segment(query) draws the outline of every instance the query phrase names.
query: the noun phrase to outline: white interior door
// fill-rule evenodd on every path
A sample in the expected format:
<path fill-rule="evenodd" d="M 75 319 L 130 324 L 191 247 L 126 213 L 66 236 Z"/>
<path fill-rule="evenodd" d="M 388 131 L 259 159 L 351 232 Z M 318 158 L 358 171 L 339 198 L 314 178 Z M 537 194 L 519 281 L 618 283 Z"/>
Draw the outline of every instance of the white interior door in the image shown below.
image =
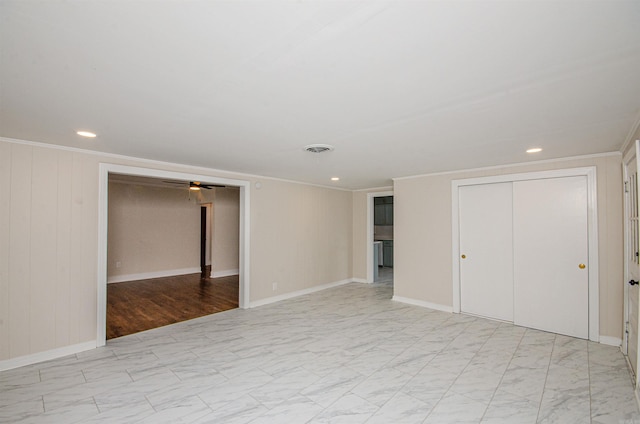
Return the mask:
<path fill-rule="evenodd" d="M 625 259 L 626 272 L 625 279 L 628 283 L 625 289 L 626 307 L 626 329 L 624 350 L 625 350 L 634 373 L 637 377 L 638 341 L 638 316 L 639 310 L 638 306 L 640 293 L 636 282 L 640 281 L 640 259 L 638 255 L 640 248 L 639 244 L 638 193 L 637 163 L 638 157 L 638 151 L 634 156 L 625 161 L 625 214 L 626 220 L 625 225 L 626 261 Z"/>
<path fill-rule="evenodd" d="M 587 179 L 583 176 L 557 178 L 513 182 L 514 288 L 514 324 L 587 339 L 589 334 L 588 224 L 587 215 Z"/>
<path fill-rule="evenodd" d="M 462 312 L 513 322 L 513 257 L 512 234 L 512 182 L 503 183 L 463 186 L 459 188 L 460 262 L 460 306 Z"/>

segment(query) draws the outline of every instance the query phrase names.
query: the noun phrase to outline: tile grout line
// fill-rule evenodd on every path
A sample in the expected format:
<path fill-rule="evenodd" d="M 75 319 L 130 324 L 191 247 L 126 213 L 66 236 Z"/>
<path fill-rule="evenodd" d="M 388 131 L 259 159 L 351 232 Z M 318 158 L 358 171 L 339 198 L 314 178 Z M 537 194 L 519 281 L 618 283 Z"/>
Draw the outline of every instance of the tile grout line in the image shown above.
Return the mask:
<path fill-rule="evenodd" d="M 477 353 L 476 352 L 469 362 L 460 372 L 457 377 L 453 380 L 444 393 L 431 409 L 423 421 L 424 422 L 429 418 L 438 405 L 450 390 L 455 383 Z M 477 318 L 473 316 L 473 320 L 468 323 L 464 328 L 456 337 L 452 338 L 450 342 L 439 351 L 438 354 L 442 353 L 446 348 L 452 344 L 454 340 L 462 334 L 471 324 L 477 320 Z M 452 317 L 444 321 L 446 322 L 454 318 Z M 425 368 L 427 364 L 426 363 Z"/>
<path fill-rule="evenodd" d="M 454 338 L 445 346 L 432 358 L 426 363 L 406 382 L 394 393 L 394 395 L 389 398 L 383 405 L 379 407 L 377 411 L 368 418 L 365 422 L 365 423 L 372 419 L 372 417 L 386 405 L 394 397 L 401 392 L 404 387 L 425 368 L 427 367 L 432 360 L 448 346 L 456 339 Z M 423 336 L 405 349 L 399 354 L 394 357 L 394 359 L 404 353 L 419 342 L 424 336 Z M 425 418 L 425 421 L 437 404 L 433 406 L 433 407 L 429 413 Z M 418 401 L 422 402 L 421 400 L 414 397 L 415 396 L 407 395 L 408 396 L 417 400 Z M 392 361 L 394 360 L 392 359 L 388 361 L 384 364 L 386 365 Z M 449 320 L 451 318 L 448 318 L 445 322 Z M 403 371 L 398 371 L 401 372 Z"/>
<path fill-rule="evenodd" d="M 556 348 L 555 343 L 557 339 L 557 334 L 555 334 L 553 340 L 552 350 L 549 358 L 549 362 L 547 366 L 547 371 L 545 377 L 545 381 L 543 387 L 543 391 L 540 399 L 540 403 L 538 409 L 538 413 L 536 417 L 536 421 L 537 423 L 539 419 L 542 406 L 542 402 L 544 398 L 547 382 L 548 377 L 552 359 L 553 358 L 553 354 Z"/>
<path fill-rule="evenodd" d="M 523 331 L 517 346 L 516 347 L 513 354 L 512 354 L 508 364 L 501 376 L 500 380 L 494 391 L 480 420 L 480 422 L 483 420 L 494 398 L 496 393 L 502 382 L 506 373 L 510 366 L 512 361 L 515 354 L 519 348 L 526 333 L 526 328 L 525 331 Z"/>

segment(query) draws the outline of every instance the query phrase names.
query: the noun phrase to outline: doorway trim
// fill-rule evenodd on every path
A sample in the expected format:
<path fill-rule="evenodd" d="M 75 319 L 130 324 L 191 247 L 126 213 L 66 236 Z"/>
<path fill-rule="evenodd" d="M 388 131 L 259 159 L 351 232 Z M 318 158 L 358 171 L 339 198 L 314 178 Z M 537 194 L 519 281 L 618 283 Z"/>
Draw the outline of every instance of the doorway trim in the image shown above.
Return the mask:
<path fill-rule="evenodd" d="M 596 166 L 589 167 L 573 168 L 523 173 L 453 180 L 452 185 L 452 259 L 453 313 L 460 313 L 460 259 L 459 208 L 458 189 L 462 186 L 498 183 L 577 176 L 585 176 L 587 180 L 588 253 L 589 265 L 589 304 L 589 340 L 599 342 L 599 270 L 598 237 L 597 189 Z"/>
<path fill-rule="evenodd" d="M 631 257 L 630 244 L 630 236 L 631 232 L 629 222 L 629 213 L 630 209 L 629 198 L 627 194 L 627 183 L 629 179 L 628 164 L 632 161 L 638 162 L 639 141 L 635 141 L 632 147 L 622 160 L 624 190 L 623 194 L 624 222 L 624 238 L 624 252 L 623 259 L 624 273 L 622 282 L 623 286 L 623 334 L 622 343 L 620 349 L 629 362 L 628 353 L 628 344 L 629 340 L 628 325 L 630 312 L 628 307 L 629 303 L 629 287 L 628 282 L 631 278 L 630 271 L 630 263 L 629 258 Z M 640 379 L 640 373 L 636 372 L 634 384 L 637 386 Z M 628 367 L 632 368 L 630 363 Z M 637 398 L 637 399 L 640 404 L 640 399 Z M 639 393 L 636 390 L 636 395 Z"/>
<path fill-rule="evenodd" d="M 379 197 L 394 196 L 394 191 L 382 191 L 380 192 L 373 192 L 367 193 L 367 216 L 366 261 L 366 283 L 373 283 L 373 251 L 374 229 L 374 198 Z"/>
<path fill-rule="evenodd" d="M 191 181 L 200 181 L 206 183 L 240 187 L 239 262 L 239 307 L 243 309 L 249 308 L 250 304 L 250 181 L 224 178 L 184 172 L 178 172 L 108 163 L 99 163 L 98 236 L 97 287 L 97 330 L 96 343 L 97 347 L 104 346 L 106 342 L 107 260 L 108 226 L 108 180 L 109 174 L 119 174 L 167 179 Z"/>
<path fill-rule="evenodd" d="M 205 203 L 200 203 L 200 206 L 206 208 L 206 238 L 208 242 L 205 247 L 205 266 L 212 266 L 213 237 L 213 218 L 212 220 L 213 202 L 207 202 Z M 209 278 L 213 275 L 212 269 Z"/>

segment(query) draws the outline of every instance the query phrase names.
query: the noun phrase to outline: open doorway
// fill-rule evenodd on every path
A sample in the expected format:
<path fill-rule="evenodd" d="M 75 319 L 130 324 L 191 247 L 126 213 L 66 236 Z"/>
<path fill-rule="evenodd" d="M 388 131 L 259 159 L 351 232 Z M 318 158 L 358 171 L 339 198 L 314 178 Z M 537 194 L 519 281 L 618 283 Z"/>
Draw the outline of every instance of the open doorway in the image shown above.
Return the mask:
<path fill-rule="evenodd" d="M 236 208 L 237 230 L 236 228 L 237 239 L 235 252 L 236 262 L 235 274 L 237 291 L 235 297 L 237 304 L 240 308 L 247 308 L 249 304 L 249 265 L 248 261 L 249 239 L 248 235 L 249 219 L 249 182 L 245 181 L 199 175 L 117 165 L 111 164 L 101 164 L 99 176 L 100 188 L 99 198 L 98 273 L 98 285 L 97 296 L 98 300 L 97 329 L 97 346 L 106 345 L 107 289 L 108 266 L 112 265 L 108 258 L 109 186 L 109 175 L 125 175 L 153 179 L 176 180 L 185 182 L 202 181 L 213 186 L 224 186 L 235 190 L 238 201 Z M 200 283 L 201 271 L 199 265 L 199 254 L 200 244 L 198 239 L 196 243 L 196 274 Z M 197 226 L 200 226 L 200 204 L 196 209 Z M 145 225 L 143 220 L 139 225 Z"/>
<path fill-rule="evenodd" d="M 109 176 L 107 296 L 107 339 L 118 337 L 231 309 L 237 308 L 239 299 L 239 190 L 235 187 L 206 185 L 195 192 L 188 182 L 113 174 Z M 216 262 L 227 271 L 224 277 L 212 278 L 212 254 L 216 252 Z M 215 224 L 217 237 L 212 237 L 214 224 L 212 216 L 217 209 Z M 228 248 L 232 252 L 220 252 Z"/>
<path fill-rule="evenodd" d="M 393 192 L 389 191 L 382 192 L 368 193 L 367 199 L 368 219 L 367 244 L 367 282 L 393 285 L 394 254 L 393 253 L 393 227 L 394 221 L 393 196 Z"/>
<path fill-rule="evenodd" d="M 211 203 L 207 204 L 202 204 L 200 208 L 201 213 L 200 216 L 200 266 L 201 278 L 206 278 L 211 272 L 210 266 L 211 262 L 210 255 L 210 248 L 208 247 L 210 243 L 210 234 L 211 228 L 210 223 Z"/>

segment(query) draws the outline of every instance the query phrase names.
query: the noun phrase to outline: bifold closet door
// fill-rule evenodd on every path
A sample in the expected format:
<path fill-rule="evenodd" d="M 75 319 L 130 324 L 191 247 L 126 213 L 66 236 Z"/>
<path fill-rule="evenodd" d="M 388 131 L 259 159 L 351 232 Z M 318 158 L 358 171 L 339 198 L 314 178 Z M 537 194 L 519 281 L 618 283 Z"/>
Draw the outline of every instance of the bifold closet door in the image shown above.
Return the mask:
<path fill-rule="evenodd" d="M 587 208 L 587 180 L 582 176 L 513 182 L 514 315 L 514 324 L 581 338 L 588 338 L 588 237 Z"/>
<path fill-rule="evenodd" d="M 460 304 L 462 312 L 513 322 L 513 257 L 512 234 L 512 182 L 503 183 L 463 186 L 459 188 L 460 263 Z"/>

